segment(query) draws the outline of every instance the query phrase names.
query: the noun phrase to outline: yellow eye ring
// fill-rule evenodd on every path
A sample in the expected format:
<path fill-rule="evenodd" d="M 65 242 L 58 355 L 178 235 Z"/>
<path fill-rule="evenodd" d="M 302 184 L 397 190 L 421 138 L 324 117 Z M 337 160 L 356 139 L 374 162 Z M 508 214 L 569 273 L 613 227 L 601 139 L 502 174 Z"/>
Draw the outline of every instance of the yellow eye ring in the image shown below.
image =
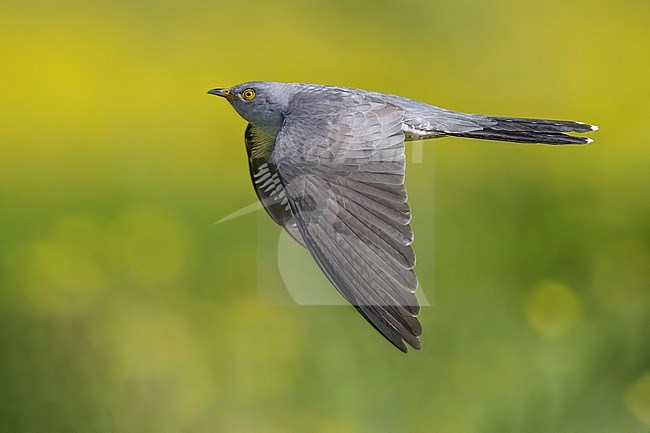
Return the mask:
<path fill-rule="evenodd" d="M 254 90 L 249 88 L 242 91 L 241 95 L 243 99 L 248 100 L 252 100 L 255 96 L 255 92 Z"/>

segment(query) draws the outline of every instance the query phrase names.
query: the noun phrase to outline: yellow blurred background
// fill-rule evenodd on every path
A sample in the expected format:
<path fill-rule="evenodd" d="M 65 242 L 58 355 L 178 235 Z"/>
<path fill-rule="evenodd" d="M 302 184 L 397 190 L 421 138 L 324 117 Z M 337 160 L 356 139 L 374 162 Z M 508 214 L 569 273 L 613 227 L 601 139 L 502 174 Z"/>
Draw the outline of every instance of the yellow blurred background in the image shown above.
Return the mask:
<path fill-rule="evenodd" d="M 647 432 L 650 427 L 650 168 L 649 4 L 646 0 L 540 1 L 497 0 L 274 2 L 3 0 L 0 10 L 0 425 L 2 432 L 589 432 Z M 394 349 L 349 307 L 276 305 L 260 298 L 260 288 L 279 284 L 274 250 L 261 249 L 259 231 L 277 236 L 280 230 L 260 212 L 215 225 L 220 218 L 255 201 L 243 144 L 244 121 L 224 102 L 206 94 L 207 89 L 257 79 L 342 85 L 402 95 L 451 109 L 495 115 L 579 120 L 600 125 L 593 144 L 581 147 L 528 146 L 458 139 L 425 142 L 421 164 L 409 164 L 407 183 L 414 220 L 419 279 L 433 305 L 422 310 L 423 350 L 405 355 Z"/>

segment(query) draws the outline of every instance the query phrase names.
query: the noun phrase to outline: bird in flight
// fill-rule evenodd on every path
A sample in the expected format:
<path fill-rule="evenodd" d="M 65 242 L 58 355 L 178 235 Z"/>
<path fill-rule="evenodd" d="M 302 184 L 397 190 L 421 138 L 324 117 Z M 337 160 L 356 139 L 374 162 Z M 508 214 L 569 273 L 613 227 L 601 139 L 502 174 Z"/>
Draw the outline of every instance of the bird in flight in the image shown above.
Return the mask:
<path fill-rule="evenodd" d="M 418 285 L 414 271 L 415 257 L 412 247 L 411 213 L 404 184 L 405 174 L 405 157 L 404 142 L 449 136 L 521 143 L 560 145 L 590 143 L 592 139 L 565 134 L 594 131 L 598 127 L 580 122 L 487 116 L 455 112 L 398 96 L 348 88 L 298 83 L 248 82 L 228 88 L 214 88 L 207 93 L 225 98 L 248 123 L 244 138 L 251 178 L 257 195 L 269 216 L 309 251 L 319 267 L 338 291 L 374 327 L 397 348 L 406 353 L 407 345 L 420 350 L 421 324 L 417 318 L 420 308 L 415 295 Z"/>

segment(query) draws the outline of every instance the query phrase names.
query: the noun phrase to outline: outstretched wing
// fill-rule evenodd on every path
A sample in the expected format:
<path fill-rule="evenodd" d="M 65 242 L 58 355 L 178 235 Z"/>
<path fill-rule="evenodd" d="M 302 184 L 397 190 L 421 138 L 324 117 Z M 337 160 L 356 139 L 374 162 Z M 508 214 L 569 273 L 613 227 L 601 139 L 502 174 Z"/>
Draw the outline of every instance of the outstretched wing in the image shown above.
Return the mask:
<path fill-rule="evenodd" d="M 322 270 L 337 289 L 377 330 L 402 351 L 407 351 L 404 341 L 416 349 L 420 348 L 421 325 L 417 319 L 419 308 L 415 295 L 417 280 L 413 270 L 415 259 L 411 246 L 413 235 L 409 224 L 411 217 L 404 185 L 405 159 L 402 125 L 403 109 L 369 97 L 342 90 L 321 95 L 312 89 L 295 95 L 291 105 L 301 110 L 287 113 L 283 127 L 276 139 L 272 157 L 283 185 L 289 205 L 305 244 Z"/>
<path fill-rule="evenodd" d="M 275 165 L 271 162 L 270 158 L 275 138 L 249 123 L 245 132 L 245 142 L 249 163 L 249 169 L 254 188 L 259 199 L 267 213 L 278 224 L 284 227 L 291 236 L 304 246 L 304 243 L 292 216 L 283 186 L 277 173 Z"/>

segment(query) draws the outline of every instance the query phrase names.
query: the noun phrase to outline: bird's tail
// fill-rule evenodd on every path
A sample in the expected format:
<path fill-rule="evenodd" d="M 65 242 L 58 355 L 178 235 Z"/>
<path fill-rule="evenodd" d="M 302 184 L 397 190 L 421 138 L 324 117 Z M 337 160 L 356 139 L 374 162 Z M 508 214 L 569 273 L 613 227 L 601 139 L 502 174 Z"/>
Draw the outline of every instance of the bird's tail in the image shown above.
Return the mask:
<path fill-rule="evenodd" d="M 564 133 L 582 133 L 597 130 L 597 126 L 587 124 L 579 122 L 520 118 L 496 117 L 484 116 L 485 121 L 481 122 L 483 129 L 465 132 L 453 133 L 448 133 L 448 135 L 460 137 L 502 141 L 522 143 L 531 143 L 556 145 L 571 144 L 586 144 L 594 141 L 589 138 L 572 136 Z"/>

